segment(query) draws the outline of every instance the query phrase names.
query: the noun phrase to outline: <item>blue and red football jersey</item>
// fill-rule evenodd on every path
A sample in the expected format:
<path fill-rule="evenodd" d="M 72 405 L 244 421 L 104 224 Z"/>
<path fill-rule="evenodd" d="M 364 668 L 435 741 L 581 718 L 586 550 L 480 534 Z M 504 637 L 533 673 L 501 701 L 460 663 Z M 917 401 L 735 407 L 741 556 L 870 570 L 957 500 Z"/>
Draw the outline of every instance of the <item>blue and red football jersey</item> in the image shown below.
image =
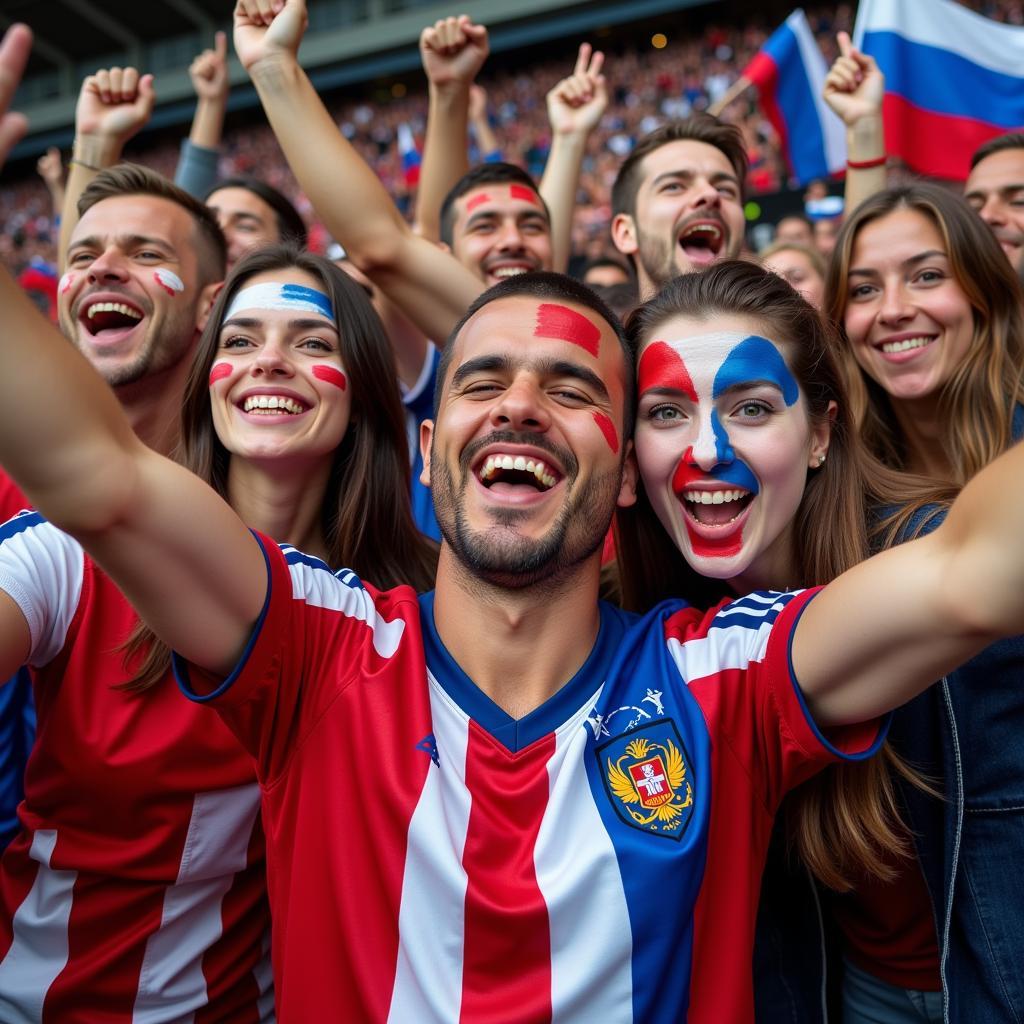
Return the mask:
<path fill-rule="evenodd" d="M 271 579 L 264 612 L 239 667 L 223 682 L 178 664 L 179 683 L 195 699 L 211 701 L 255 758 L 263 786 L 278 1010 L 285 1023 L 319 1019 L 329 1006 L 353 1020 L 407 1022 L 732 1022 L 751 1018 L 751 947 L 759 881 L 774 812 L 784 793 L 833 759 L 870 755 L 880 742 L 877 723 L 820 734 L 807 714 L 789 666 L 789 638 L 810 594 L 756 594 L 703 613 L 672 602 L 641 618 L 602 605 L 600 634 L 586 663 L 555 695 L 526 717 L 514 720 L 482 693 L 448 654 L 434 627 L 432 594 L 418 600 L 409 587 L 381 594 L 307 556 L 264 541 Z"/>

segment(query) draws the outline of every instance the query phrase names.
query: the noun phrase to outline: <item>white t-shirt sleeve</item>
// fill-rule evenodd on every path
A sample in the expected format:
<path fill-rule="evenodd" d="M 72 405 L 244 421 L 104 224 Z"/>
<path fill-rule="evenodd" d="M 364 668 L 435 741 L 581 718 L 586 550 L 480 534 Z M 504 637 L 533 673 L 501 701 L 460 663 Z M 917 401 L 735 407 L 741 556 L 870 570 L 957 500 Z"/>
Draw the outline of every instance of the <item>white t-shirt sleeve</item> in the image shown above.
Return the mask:
<path fill-rule="evenodd" d="M 18 605 L 28 624 L 31 640 L 28 665 L 43 666 L 55 658 L 62 648 L 79 603 L 84 572 L 84 552 L 77 542 L 51 525 L 36 512 L 23 512 L 0 527 L 0 588 Z"/>

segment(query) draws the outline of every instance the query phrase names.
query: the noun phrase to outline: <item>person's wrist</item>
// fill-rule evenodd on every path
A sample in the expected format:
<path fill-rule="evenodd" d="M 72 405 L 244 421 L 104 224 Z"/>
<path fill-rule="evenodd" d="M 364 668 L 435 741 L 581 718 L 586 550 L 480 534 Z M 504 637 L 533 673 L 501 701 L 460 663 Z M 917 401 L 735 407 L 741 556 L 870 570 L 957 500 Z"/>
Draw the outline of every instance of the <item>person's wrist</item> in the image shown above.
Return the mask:
<path fill-rule="evenodd" d="M 89 169 L 97 170 L 112 166 L 120 160 L 124 140 L 119 137 L 96 133 L 81 133 L 75 136 L 70 163 L 76 163 Z"/>
<path fill-rule="evenodd" d="M 275 50 L 254 60 L 246 67 L 246 71 L 254 85 L 271 85 L 294 79 L 299 68 L 296 54 L 283 50 Z"/>

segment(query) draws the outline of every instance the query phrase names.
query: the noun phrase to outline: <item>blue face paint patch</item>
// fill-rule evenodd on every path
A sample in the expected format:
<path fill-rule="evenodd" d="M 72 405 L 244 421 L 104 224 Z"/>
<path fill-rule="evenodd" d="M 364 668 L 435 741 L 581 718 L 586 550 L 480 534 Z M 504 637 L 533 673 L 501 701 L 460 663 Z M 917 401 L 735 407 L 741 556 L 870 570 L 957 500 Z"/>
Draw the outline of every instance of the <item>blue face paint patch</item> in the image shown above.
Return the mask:
<path fill-rule="evenodd" d="M 289 283 L 266 282 L 244 288 L 235 295 L 224 318 L 227 320 L 246 310 L 289 310 L 322 316 L 333 324 L 336 320 L 331 300 L 327 295 L 307 286 Z"/>
<path fill-rule="evenodd" d="M 735 453 L 729 442 L 728 435 L 718 416 L 717 410 L 713 410 L 711 414 L 711 421 L 716 447 L 716 457 L 719 464 L 732 462 L 735 458 Z"/>
<path fill-rule="evenodd" d="M 713 468 L 709 475 L 714 479 L 755 494 L 759 493 L 759 485 L 754 475 L 747 465 L 741 461 L 734 461 L 727 465 L 719 465 Z"/>
<path fill-rule="evenodd" d="M 782 355 L 773 343 L 761 336 L 749 336 L 732 349 L 715 376 L 712 397 L 716 399 L 729 388 L 757 381 L 766 381 L 779 387 L 787 407 L 793 405 L 799 397 L 799 386 L 789 370 Z"/>

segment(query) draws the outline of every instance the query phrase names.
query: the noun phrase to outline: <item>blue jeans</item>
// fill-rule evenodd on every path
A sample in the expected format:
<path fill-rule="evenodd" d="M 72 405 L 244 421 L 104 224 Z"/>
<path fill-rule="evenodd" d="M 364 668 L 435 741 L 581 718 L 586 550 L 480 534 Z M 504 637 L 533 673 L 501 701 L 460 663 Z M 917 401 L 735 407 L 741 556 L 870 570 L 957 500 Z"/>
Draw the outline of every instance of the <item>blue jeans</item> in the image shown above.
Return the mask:
<path fill-rule="evenodd" d="M 901 988 L 880 980 L 844 959 L 842 988 L 843 1024 L 943 1024 L 942 993 Z"/>

